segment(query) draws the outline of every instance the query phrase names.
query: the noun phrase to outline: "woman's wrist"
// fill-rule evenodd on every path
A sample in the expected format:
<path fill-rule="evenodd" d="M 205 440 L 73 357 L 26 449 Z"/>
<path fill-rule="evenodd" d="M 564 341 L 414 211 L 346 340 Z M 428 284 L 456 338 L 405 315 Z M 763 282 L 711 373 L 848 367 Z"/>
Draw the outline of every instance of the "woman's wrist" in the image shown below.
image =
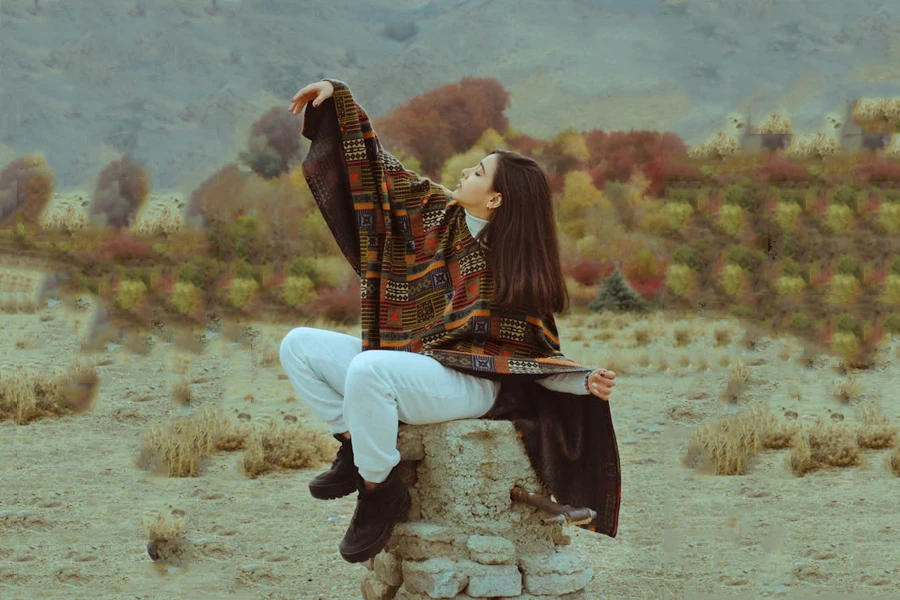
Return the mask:
<path fill-rule="evenodd" d="M 590 390 L 588 382 L 589 378 L 592 373 L 593 372 L 586 374 L 585 378 L 584 379 L 584 386 L 586 390 L 590 393 Z"/>

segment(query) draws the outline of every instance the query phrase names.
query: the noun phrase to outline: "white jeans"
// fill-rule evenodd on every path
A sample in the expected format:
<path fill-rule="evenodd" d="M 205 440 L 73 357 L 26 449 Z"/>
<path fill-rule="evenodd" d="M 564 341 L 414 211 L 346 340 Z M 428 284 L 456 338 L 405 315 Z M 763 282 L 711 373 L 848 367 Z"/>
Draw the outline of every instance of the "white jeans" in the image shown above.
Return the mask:
<path fill-rule="evenodd" d="M 466 374 L 443 365 L 433 358 L 412 352 L 384 350 L 362 351 L 360 338 L 333 331 L 297 326 L 286 335 L 280 345 L 280 362 L 290 381 L 314 414 L 327 424 L 332 434 L 350 432 L 356 465 L 363 479 L 376 483 L 384 481 L 401 459 L 397 446 L 398 421 L 408 424 L 419 425 L 484 416 L 493 405 L 500 391 L 500 382 Z"/>

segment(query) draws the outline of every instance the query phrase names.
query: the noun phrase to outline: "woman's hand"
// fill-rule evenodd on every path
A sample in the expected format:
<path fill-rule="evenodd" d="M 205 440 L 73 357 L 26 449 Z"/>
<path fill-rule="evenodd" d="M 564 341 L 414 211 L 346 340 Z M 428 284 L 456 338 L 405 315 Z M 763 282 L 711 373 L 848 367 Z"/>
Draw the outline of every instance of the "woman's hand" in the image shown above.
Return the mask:
<path fill-rule="evenodd" d="M 616 376 L 614 372 L 604 369 L 598 369 L 590 374 L 588 380 L 588 386 L 592 394 L 604 400 L 608 401 L 615 383 L 614 380 Z"/>
<path fill-rule="evenodd" d="M 334 91 L 333 85 L 327 81 L 320 81 L 308 85 L 300 89 L 293 98 L 289 109 L 294 115 L 298 114 L 306 104 L 306 103 L 315 98 L 313 105 L 317 107 L 326 99 L 331 97 Z"/>

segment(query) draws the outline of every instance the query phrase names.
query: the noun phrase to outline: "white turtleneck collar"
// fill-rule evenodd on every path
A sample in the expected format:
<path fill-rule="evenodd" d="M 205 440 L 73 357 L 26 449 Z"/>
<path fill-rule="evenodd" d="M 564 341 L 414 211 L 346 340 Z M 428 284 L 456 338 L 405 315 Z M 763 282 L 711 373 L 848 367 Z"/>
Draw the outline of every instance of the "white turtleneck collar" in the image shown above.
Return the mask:
<path fill-rule="evenodd" d="M 472 215 L 464 208 L 465 213 L 466 217 L 466 224 L 472 236 L 473 237 L 477 236 L 481 229 L 489 223 L 489 221 L 484 219 L 479 218 Z"/>

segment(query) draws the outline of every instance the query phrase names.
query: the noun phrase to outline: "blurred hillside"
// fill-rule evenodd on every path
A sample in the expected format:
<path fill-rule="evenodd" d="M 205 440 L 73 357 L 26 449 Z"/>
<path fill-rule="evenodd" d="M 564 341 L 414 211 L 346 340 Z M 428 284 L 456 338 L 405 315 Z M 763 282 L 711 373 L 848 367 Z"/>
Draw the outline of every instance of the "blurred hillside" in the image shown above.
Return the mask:
<path fill-rule="evenodd" d="M 845 104 L 857 96 L 895 96 L 900 90 L 900 4 L 881 0 L 743 1 L 726 7 L 704 0 L 621 0 L 604 2 L 519 0 L 378 0 L 301 3 L 290 0 L 103 0 L 76 2 L 22 0 L 2 3 L 2 138 L 0 162 L 5 164 L 23 152 L 42 151 L 56 174 L 56 189 L 91 188 L 101 168 L 124 153 L 147 168 L 153 189 L 187 193 L 246 146 L 250 124 L 272 106 L 287 105 L 299 87 L 325 76 L 346 80 L 374 119 L 417 95 L 466 76 L 495 77 L 513 94 L 507 114 L 513 127 L 536 137 L 549 137 L 566 128 L 622 130 L 633 128 L 676 131 L 688 144 L 698 143 L 724 124 L 727 113 L 743 111 L 754 121 L 773 110 L 788 110 L 798 131 L 816 127 L 824 113 L 844 110 Z"/>

